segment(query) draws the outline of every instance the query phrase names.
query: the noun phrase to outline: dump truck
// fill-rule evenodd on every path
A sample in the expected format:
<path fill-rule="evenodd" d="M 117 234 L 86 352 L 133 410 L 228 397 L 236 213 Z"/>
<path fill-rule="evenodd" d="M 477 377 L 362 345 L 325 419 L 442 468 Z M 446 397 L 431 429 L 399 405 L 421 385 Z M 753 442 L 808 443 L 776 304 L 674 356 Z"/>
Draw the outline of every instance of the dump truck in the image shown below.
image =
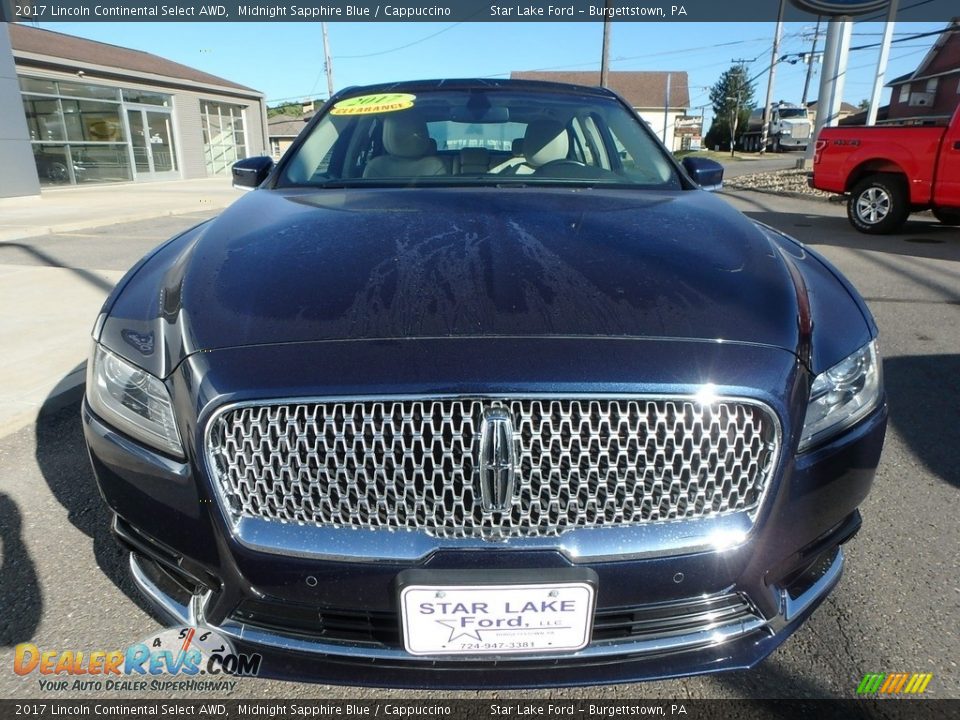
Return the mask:
<path fill-rule="evenodd" d="M 776 153 L 785 150 L 805 150 L 811 138 L 813 125 L 804 107 L 782 102 L 771 104 L 768 116 L 768 123 L 766 149 Z M 761 150 L 763 126 L 763 108 L 757 108 L 750 115 L 746 130 L 741 137 L 742 148 L 748 152 L 757 152 Z"/>

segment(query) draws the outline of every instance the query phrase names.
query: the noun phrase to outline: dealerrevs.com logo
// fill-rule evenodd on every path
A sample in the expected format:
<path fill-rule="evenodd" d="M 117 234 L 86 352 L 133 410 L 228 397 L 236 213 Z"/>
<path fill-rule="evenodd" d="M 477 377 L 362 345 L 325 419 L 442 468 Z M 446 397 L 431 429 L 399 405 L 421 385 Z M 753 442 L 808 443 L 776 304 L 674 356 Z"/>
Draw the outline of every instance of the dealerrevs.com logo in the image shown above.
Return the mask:
<path fill-rule="evenodd" d="M 237 683 L 231 676 L 258 676 L 262 657 L 258 654 L 236 653 L 228 640 L 214 631 L 200 627 L 181 627 L 164 631 L 122 649 L 110 650 L 68 650 L 42 649 L 31 643 L 16 645 L 14 659 L 14 672 L 21 676 L 37 675 L 40 689 L 44 691 L 204 691 L 219 692 L 232 690 Z"/>

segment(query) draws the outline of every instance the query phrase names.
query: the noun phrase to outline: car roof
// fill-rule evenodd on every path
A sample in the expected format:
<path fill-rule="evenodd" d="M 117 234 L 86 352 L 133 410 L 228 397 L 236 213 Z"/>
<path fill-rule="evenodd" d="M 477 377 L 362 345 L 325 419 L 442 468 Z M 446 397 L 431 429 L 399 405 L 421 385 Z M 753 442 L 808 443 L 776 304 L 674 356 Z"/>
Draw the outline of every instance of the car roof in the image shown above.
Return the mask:
<path fill-rule="evenodd" d="M 619 98 L 617 94 L 608 89 L 596 86 L 588 86 L 557 82 L 536 80 L 506 79 L 433 79 L 392 82 L 363 86 L 354 86 L 346 88 L 336 93 L 336 97 L 361 93 L 411 92 L 433 90 L 460 90 L 493 89 L 574 94 L 610 98 Z"/>

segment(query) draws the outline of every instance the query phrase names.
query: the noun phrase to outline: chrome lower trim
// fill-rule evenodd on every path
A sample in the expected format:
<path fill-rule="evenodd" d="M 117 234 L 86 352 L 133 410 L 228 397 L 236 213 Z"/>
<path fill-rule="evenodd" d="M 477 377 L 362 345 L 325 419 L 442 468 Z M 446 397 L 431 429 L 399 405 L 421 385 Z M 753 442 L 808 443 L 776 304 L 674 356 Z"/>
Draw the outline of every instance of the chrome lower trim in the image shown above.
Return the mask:
<path fill-rule="evenodd" d="M 176 624 L 185 625 L 194 625 L 196 619 L 193 609 L 195 604 L 192 600 L 190 606 L 184 605 L 165 593 L 150 580 L 141 567 L 135 554 L 129 553 L 129 563 L 132 579 L 142 594 L 158 608 L 171 620 Z"/>
<path fill-rule="evenodd" d="M 788 623 L 806 611 L 814 602 L 818 598 L 826 594 L 839 582 L 845 562 L 845 555 L 842 547 L 838 547 L 836 557 L 824 573 L 808 590 L 794 599 L 785 589 L 780 589 L 781 601 L 781 612 L 784 622 Z"/>
<path fill-rule="evenodd" d="M 370 660 L 399 660 L 412 663 L 461 660 L 490 661 L 570 660 L 684 651 L 719 645 L 756 632 L 776 633 L 824 597 L 839 581 L 845 560 L 843 549 L 838 549 L 837 555 L 822 577 L 799 597 L 790 597 L 785 590 L 779 590 L 782 599 L 781 614 L 769 620 L 759 617 L 749 620 L 740 619 L 727 623 L 721 623 L 681 635 L 625 642 L 607 642 L 592 644 L 580 651 L 565 655 L 550 654 L 494 657 L 487 656 L 437 657 L 415 657 L 400 649 L 325 642 L 267 631 L 234 621 L 227 621 L 219 626 L 208 626 L 233 639 L 285 651 L 292 651 Z M 130 562 L 133 579 L 144 595 L 177 623 L 185 625 L 203 624 L 203 609 L 209 596 L 196 595 L 188 608 L 161 591 L 145 574 L 139 566 L 136 556 L 131 555 Z"/>
<path fill-rule="evenodd" d="M 264 553 L 335 562 L 416 562 L 439 550 L 507 548 L 519 550 L 556 550 L 577 563 L 619 560 L 633 560 L 735 548 L 745 542 L 753 524 L 746 512 L 691 520 L 680 520 L 639 526 L 580 528 L 567 531 L 557 537 L 512 538 L 499 541 L 476 538 L 439 540 L 419 531 L 394 531 L 322 527 L 287 524 L 254 518 L 242 518 L 233 527 L 234 538 L 246 548 Z"/>
<path fill-rule="evenodd" d="M 279 635 L 231 621 L 226 622 L 217 629 L 229 638 L 263 645 L 283 650 L 370 659 L 433 663 L 438 662 L 474 661 L 519 662 L 534 660 L 572 660 L 685 651 L 718 645 L 762 629 L 766 624 L 760 617 L 747 621 L 739 620 L 732 623 L 718 625 L 686 634 L 654 639 L 628 642 L 613 642 L 592 644 L 577 652 L 568 654 L 533 654 L 494 656 L 487 655 L 475 656 L 414 656 L 401 649 L 366 646 L 362 647 L 322 642 L 296 637 Z"/>

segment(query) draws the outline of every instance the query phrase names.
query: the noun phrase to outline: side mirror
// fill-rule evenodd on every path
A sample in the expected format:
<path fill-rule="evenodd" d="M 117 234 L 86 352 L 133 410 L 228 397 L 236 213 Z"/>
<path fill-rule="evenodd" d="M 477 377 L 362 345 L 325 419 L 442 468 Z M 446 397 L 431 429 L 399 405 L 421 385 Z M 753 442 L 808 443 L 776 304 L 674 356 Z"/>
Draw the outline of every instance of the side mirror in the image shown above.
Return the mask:
<path fill-rule="evenodd" d="M 234 187 L 242 189 L 255 189 L 267 178 L 275 165 L 270 157 L 262 156 L 243 159 L 233 164 L 232 169 L 232 183 Z"/>
<path fill-rule="evenodd" d="M 711 159 L 688 156 L 682 159 L 682 165 L 692 180 L 705 190 L 714 191 L 722 189 L 722 184 L 724 168 L 721 164 Z"/>

